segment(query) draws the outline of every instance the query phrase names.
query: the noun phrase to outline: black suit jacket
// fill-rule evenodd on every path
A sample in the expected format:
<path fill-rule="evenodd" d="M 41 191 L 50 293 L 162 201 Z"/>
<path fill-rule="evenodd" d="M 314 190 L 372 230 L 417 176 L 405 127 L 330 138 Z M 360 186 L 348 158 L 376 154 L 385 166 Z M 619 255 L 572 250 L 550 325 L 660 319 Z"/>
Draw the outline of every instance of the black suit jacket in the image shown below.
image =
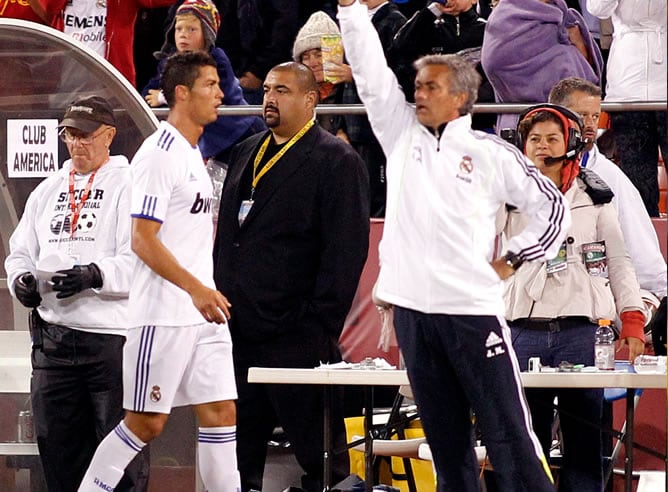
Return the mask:
<path fill-rule="evenodd" d="M 221 200 L 214 252 L 214 275 L 218 289 L 228 297 L 232 305 L 231 329 L 236 354 L 245 349 L 259 351 L 280 347 L 297 349 L 296 357 L 303 353 L 309 364 L 316 358 L 327 360 L 336 344 L 355 293 L 368 250 L 369 218 L 368 175 L 364 164 L 353 148 L 325 131 L 316 124 L 293 146 L 259 182 L 254 197 L 254 203 L 242 226 L 237 221 L 241 201 L 249 198 L 249 178 L 257 150 L 269 133 L 254 135 L 234 148 Z"/>

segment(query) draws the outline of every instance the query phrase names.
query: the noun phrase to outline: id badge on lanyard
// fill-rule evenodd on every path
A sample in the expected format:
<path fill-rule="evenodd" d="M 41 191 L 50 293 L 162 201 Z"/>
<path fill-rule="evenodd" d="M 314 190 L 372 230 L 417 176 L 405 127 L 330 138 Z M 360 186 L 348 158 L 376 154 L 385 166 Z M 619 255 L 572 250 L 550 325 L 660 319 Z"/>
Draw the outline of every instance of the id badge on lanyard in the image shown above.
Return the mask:
<path fill-rule="evenodd" d="M 241 226 L 244 222 L 247 216 L 251 209 L 254 202 L 254 200 L 243 200 L 240 207 L 239 211 L 238 216 L 239 225 Z"/>

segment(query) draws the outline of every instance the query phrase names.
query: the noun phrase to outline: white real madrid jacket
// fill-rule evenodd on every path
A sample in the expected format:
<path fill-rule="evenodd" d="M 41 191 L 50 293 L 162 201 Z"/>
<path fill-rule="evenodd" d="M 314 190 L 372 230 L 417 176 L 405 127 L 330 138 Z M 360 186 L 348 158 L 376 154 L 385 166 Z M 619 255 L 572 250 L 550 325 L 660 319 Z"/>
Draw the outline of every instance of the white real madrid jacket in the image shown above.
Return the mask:
<path fill-rule="evenodd" d="M 526 260 L 539 260 L 556 255 L 571 220 L 562 195 L 517 149 L 493 135 L 471 130 L 471 115 L 466 115 L 448 123 L 442 134 L 435 136 L 417 121 L 414 108 L 407 103 L 395 77 L 386 64 L 380 43 L 363 5 L 356 3 L 339 9 L 344 46 L 360 96 L 367 110 L 372 127 L 387 157 L 387 201 L 384 231 L 380 247 L 380 273 L 376 288 L 377 297 L 392 304 L 426 313 L 492 315 L 503 316 L 502 282 L 489 263 L 493 258 L 496 213 L 503 203 L 511 203 L 531 215 L 531 221 L 525 230 L 510 241 L 506 247 Z"/>
<path fill-rule="evenodd" d="M 102 272 L 103 286 L 99 289 L 89 289 L 66 299 L 57 299 L 47 280 L 39 280 L 39 286 L 42 302 L 37 310 L 45 321 L 85 331 L 124 335 L 127 328 L 127 301 L 134 258 L 130 247 L 130 165 L 124 156 L 112 156 L 109 161 L 98 170 L 93 181 L 89 198 L 85 201 L 74 235 L 70 236 L 69 179 L 71 160 L 67 160 L 58 172 L 41 182 L 29 196 L 21 219 L 10 239 L 10 253 L 5 262 L 9 287 L 12 294 L 15 279 L 26 271 L 36 276 L 39 262 L 58 251 L 72 257 L 76 264 L 96 263 Z M 78 203 L 91 175 L 75 175 L 75 196 Z"/>

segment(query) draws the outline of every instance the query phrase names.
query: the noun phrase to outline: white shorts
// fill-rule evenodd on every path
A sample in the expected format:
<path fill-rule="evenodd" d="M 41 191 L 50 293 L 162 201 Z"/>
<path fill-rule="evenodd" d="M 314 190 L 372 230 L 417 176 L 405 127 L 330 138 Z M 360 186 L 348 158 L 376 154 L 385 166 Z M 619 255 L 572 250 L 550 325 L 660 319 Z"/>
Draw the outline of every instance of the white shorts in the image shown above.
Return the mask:
<path fill-rule="evenodd" d="M 232 341 L 227 324 L 204 323 L 197 325 L 173 327 L 157 326 L 142 326 L 128 330 L 123 362 L 124 408 L 134 412 L 152 412 L 169 414 L 174 407 L 237 399 L 237 395 L 232 356 Z"/>

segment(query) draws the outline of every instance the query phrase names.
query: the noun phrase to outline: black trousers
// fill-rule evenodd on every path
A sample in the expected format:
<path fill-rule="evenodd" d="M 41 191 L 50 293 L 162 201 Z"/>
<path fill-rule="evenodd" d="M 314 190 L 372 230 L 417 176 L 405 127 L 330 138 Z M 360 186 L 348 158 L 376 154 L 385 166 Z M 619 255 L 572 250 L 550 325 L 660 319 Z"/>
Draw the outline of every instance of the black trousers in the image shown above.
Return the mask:
<path fill-rule="evenodd" d="M 477 424 L 490 456 L 499 490 L 519 492 L 543 492 L 554 491 L 546 459 L 530 426 L 529 412 L 522 390 L 517 363 L 511 346 L 509 329 L 493 316 L 427 314 L 395 306 L 394 320 L 397 337 L 426 436 L 431 448 L 438 477 L 438 492 L 476 492 L 480 491 L 478 463 L 473 452 L 471 410 L 475 413 Z"/>
<path fill-rule="evenodd" d="M 123 419 L 122 356 L 125 338 L 121 336 L 89 333 L 47 323 L 32 316 L 31 336 L 33 341 L 32 362 L 31 395 L 37 442 L 49 492 L 76 492 L 99 443 Z M 129 465 L 123 478 L 115 490 L 126 492 L 147 490 L 149 470 L 149 456 L 147 447 Z"/>
<path fill-rule="evenodd" d="M 234 347 L 235 374 L 238 394 L 237 407 L 237 457 L 243 492 L 262 489 L 262 481 L 267 454 L 267 445 L 275 428 L 279 425 L 286 434 L 299 464 L 305 472 L 302 478 L 302 488 L 308 492 L 321 492 L 323 477 L 323 392 L 321 387 L 312 385 L 264 384 L 248 383 L 248 368 L 253 366 L 314 368 L 318 363 L 317 354 L 311 352 L 305 344 L 276 345 L 272 350 L 256 345 L 245 347 L 238 343 Z M 345 448 L 346 443 L 342 391 L 338 396 L 335 392 L 332 397 L 331 432 L 333 449 L 343 450 L 330 457 L 333 484 L 345 479 L 350 473 L 349 454 Z"/>

